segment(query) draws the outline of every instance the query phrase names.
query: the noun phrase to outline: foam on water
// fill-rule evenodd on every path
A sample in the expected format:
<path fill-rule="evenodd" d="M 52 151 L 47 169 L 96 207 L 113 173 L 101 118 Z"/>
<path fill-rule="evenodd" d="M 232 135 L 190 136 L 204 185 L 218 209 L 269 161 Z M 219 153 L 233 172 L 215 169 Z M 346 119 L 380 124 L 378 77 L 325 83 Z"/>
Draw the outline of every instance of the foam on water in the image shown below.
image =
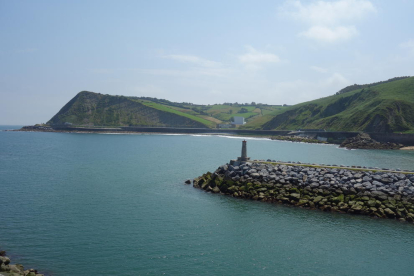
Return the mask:
<path fill-rule="evenodd" d="M 249 140 L 268 141 L 272 139 L 267 138 L 250 137 L 236 136 L 216 135 L 218 136 L 216 137 L 225 138 L 232 139 Z"/>

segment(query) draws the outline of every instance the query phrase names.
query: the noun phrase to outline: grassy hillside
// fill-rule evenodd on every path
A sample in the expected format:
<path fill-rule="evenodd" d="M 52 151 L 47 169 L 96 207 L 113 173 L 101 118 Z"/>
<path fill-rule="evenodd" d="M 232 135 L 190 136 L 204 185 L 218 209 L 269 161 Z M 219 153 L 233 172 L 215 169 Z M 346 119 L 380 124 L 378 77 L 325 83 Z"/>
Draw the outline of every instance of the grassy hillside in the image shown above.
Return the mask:
<path fill-rule="evenodd" d="M 208 120 L 186 113 L 164 105 L 152 102 L 148 102 L 142 101 L 144 102 L 140 102 L 146 106 L 162 111 L 170 113 L 187 118 L 198 122 L 206 126 L 212 127 L 216 125 L 215 124 Z"/>
<path fill-rule="evenodd" d="M 217 123 L 230 123 L 233 117 L 238 116 L 244 117 L 248 123 L 241 128 L 252 129 L 271 129 L 284 130 L 307 129 L 323 129 L 335 131 L 399 132 L 414 132 L 414 77 L 401 77 L 371 84 L 348 86 L 332 96 L 299 104 L 294 106 L 269 105 L 258 103 L 229 103 L 209 105 L 197 105 L 189 103 L 177 103 L 166 100 L 146 97 L 135 97 L 113 96 L 84 91 L 80 92 L 61 109 L 48 123 L 52 125 L 62 125 L 67 123 L 77 126 L 161 126 L 184 127 L 216 127 Z"/>
<path fill-rule="evenodd" d="M 273 106 L 261 104 L 237 104 L 196 105 L 189 103 L 177 103 L 166 100 L 147 97 L 131 97 L 106 95 L 86 91 L 82 91 L 66 104 L 47 124 L 56 125 L 70 124 L 76 126 L 161 126 L 184 127 L 207 127 L 214 128 L 218 124 L 231 122 L 233 116 L 242 116 L 248 121 L 253 118 L 260 117 L 275 110 L 285 108 L 281 106 Z"/>
<path fill-rule="evenodd" d="M 203 105 L 198 105 L 186 103 L 181 103 L 179 107 L 176 103 L 171 103 L 171 106 L 164 102 L 163 105 L 168 105 L 169 108 L 175 109 L 181 112 L 196 116 L 210 121 L 215 124 L 224 123 L 230 123 L 235 116 L 244 117 L 247 122 L 279 109 L 284 109 L 285 107 L 281 106 L 261 104 L 257 104 L 253 103 L 249 104 L 229 103 L 225 104 Z"/>
<path fill-rule="evenodd" d="M 171 109 L 165 108 L 154 103 L 152 104 L 147 102 L 135 100 L 132 98 L 121 96 L 113 96 L 90 92 L 82 91 L 71 100 L 47 123 L 51 125 L 60 125 L 69 123 L 78 126 L 164 126 L 187 127 L 208 127 L 212 125 L 211 121 L 193 116 Z"/>
<path fill-rule="evenodd" d="M 336 95 L 296 105 L 289 107 L 284 110 L 279 110 L 252 121 L 243 127 L 254 129 L 283 129 L 287 130 L 292 129 L 323 129 L 337 131 L 356 131 L 379 132 L 412 132 L 414 129 L 414 77 L 398 78 L 370 85 L 353 86 L 359 88 L 354 90 L 346 89 Z"/>

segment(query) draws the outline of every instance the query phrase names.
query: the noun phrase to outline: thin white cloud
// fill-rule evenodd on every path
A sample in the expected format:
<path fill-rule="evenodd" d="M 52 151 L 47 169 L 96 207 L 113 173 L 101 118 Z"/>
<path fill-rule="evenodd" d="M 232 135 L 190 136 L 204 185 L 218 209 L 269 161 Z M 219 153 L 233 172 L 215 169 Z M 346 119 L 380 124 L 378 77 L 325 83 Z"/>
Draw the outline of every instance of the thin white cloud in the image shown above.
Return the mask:
<path fill-rule="evenodd" d="M 205 59 L 197 56 L 183 54 L 185 55 L 162 55 L 160 57 L 192 65 L 191 68 L 181 69 L 141 69 L 141 72 L 154 75 L 179 76 L 198 76 L 202 75 L 206 76 L 227 77 L 237 69 L 237 64 L 232 63 L 226 64 Z M 246 52 L 240 55 L 236 56 L 236 60 L 243 65 L 245 69 L 252 70 L 258 70 L 262 68 L 267 64 L 277 63 L 280 62 L 280 58 L 276 55 L 268 52 L 259 51 L 251 46 L 246 46 Z"/>
<path fill-rule="evenodd" d="M 158 56 L 162 58 L 167 59 L 190 65 L 188 68 L 182 69 L 136 69 L 141 73 L 152 75 L 166 76 L 175 77 L 180 77 L 185 79 L 201 77 L 201 76 L 214 77 L 224 77 L 228 74 L 230 69 L 223 65 L 222 63 L 213 61 L 196 56 L 192 55 L 178 55 L 175 54 L 171 55 L 164 55 Z"/>
<path fill-rule="evenodd" d="M 197 56 L 189 55 L 165 55 L 164 58 L 172 59 L 173 60 L 184 63 L 188 63 L 204 67 L 217 67 L 221 65 L 219 62 L 211 61 Z"/>
<path fill-rule="evenodd" d="M 250 46 L 246 46 L 248 52 L 238 56 L 238 59 L 240 63 L 244 64 L 246 68 L 255 70 L 259 69 L 263 66 L 261 65 L 272 63 L 276 63 L 280 62 L 280 58 L 276 55 L 271 53 L 261 52 L 257 50 Z"/>
<path fill-rule="evenodd" d="M 254 49 L 254 48 L 250 46 L 246 48 L 248 48 L 249 52 L 239 56 L 239 61 L 243 63 L 272 63 L 279 62 L 280 60 L 278 56 L 273 54 L 268 53 L 260 52 Z"/>
<path fill-rule="evenodd" d="M 306 5 L 299 1 L 287 1 L 281 11 L 295 18 L 309 23 L 313 25 L 322 25 L 341 24 L 344 22 L 351 22 L 357 19 L 363 19 L 368 14 L 372 12 L 377 12 L 374 6 L 370 1 L 364 0 L 341 0 L 337 1 L 314 1 L 311 3 Z"/>
<path fill-rule="evenodd" d="M 279 82 L 274 85 L 274 90 L 273 94 L 278 95 L 281 99 L 285 99 L 283 103 L 291 104 L 295 104 L 299 103 L 313 100 L 333 95 L 338 91 L 343 88 L 351 84 L 342 74 L 338 73 L 334 73 L 319 80 L 310 81 L 299 79 L 293 81 Z"/>
<path fill-rule="evenodd" d="M 358 31 L 356 30 L 355 26 L 338 26 L 333 28 L 324 26 L 313 26 L 306 31 L 299 34 L 299 36 L 303 36 L 317 41 L 331 43 L 339 42 L 348 40 L 357 35 Z"/>
<path fill-rule="evenodd" d="M 321 82 L 321 85 L 325 87 L 336 87 L 343 88 L 350 83 L 344 76 L 339 73 L 334 73 L 333 75 L 326 79 Z"/>
<path fill-rule="evenodd" d="M 308 25 L 308 29 L 305 31 L 300 33 L 300 36 L 306 37 L 313 40 L 325 43 L 333 43 L 348 40 L 357 35 L 358 31 L 354 25 L 357 20 L 361 20 L 365 18 L 370 14 L 376 12 L 376 9 L 370 0 L 340 0 L 338 1 L 315 1 L 308 4 L 304 4 L 300 1 L 288 1 L 279 9 L 279 14 L 303 22 Z"/>
<path fill-rule="evenodd" d="M 312 66 L 309 68 L 317 72 L 323 73 L 327 73 L 328 71 L 327 69 L 320 67 L 316 66 Z"/>
<path fill-rule="evenodd" d="M 409 53 L 410 55 L 414 56 L 414 39 L 412 39 L 410 40 L 400 44 L 399 46 L 404 49 L 406 49 Z"/>
<path fill-rule="evenodd" d="M 232 71 L 230 68 L 197 68 L 188 70 L 168 69 L 137 69 L 136 71 L 140 72 L 141 73 L 153 75 L 171 76 L 178 77 L 188 77 L 205 76 L 220 77 L 224 77 Z"/>

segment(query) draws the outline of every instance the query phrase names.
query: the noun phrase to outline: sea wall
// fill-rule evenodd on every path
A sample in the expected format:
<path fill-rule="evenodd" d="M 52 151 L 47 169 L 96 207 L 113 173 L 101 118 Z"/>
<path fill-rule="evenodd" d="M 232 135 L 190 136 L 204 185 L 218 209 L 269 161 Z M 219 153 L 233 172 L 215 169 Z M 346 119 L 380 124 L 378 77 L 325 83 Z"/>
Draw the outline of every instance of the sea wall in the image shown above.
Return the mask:
<path fill-rule="evenodd" d="M 401 221 L 414 222 L 414 174 L 410 173 L 356 169 L 333 167 L 313 166 L 309 164 L 285 164 L 268 162 L 246 162 L 239 165 L 237 161 L 234 166 L 228 164 L 221 166 L 213 173 L 209 172 L 193 180 L 193 186 L 213 193 L 218 193 L 240 198 L 269 202 L 280 203 L 327 211 L 367 215 L 375 217 L 397 219 Z"/>
<path fill-rule="evenodd" d="M 402 144 L 406 146 L 414 146 L 414 134 L 408 134 L 388 133 L 368 133 L 371 137 L 373 139 L 379 142 L 386 143 L 386 142 L 397 143 Z"/>

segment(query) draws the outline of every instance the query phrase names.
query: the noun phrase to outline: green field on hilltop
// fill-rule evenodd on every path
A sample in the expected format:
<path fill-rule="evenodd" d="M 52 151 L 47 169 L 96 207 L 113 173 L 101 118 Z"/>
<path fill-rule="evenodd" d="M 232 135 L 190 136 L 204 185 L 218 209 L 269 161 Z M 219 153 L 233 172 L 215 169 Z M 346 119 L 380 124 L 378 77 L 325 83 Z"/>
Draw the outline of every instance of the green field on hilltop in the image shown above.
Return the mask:
<path fill-rule="evenodd" d="M 232 103 L 208 105 L 198 105 L 187 103 L 175 103 L 164 100 L 160 100 L 152 98 L 148 100 L 147 97 L 144 101 L 140 99 L 139 101 L 148 106 L 162 110 L 175 113 L 192 119 L 199 118 L 203 124 L 207 124 L 211 127 L 215 127 L 216 124 L 225 123 L 230 123 L 233 117 L 244 117 L 246 121 L 249 121 L 262 116 L 274 112 L 275 110 L 287 108 L 282 106 L 258 104 L 244 104 Z"/>
<path fill-rule="evenodd" d="M 209 127 L 215 127 L 214 123 L 210 121 L 194 115 L 193 114 L 189 114 L 175 109 L 168 106 L 152 102 L 146 101 L 142 101 L 142 105 L 143 104 L 149 107 L 155 108 L 155 109 L 171 113 L 188 118 L 195 121 L 199 122 Z"/>

